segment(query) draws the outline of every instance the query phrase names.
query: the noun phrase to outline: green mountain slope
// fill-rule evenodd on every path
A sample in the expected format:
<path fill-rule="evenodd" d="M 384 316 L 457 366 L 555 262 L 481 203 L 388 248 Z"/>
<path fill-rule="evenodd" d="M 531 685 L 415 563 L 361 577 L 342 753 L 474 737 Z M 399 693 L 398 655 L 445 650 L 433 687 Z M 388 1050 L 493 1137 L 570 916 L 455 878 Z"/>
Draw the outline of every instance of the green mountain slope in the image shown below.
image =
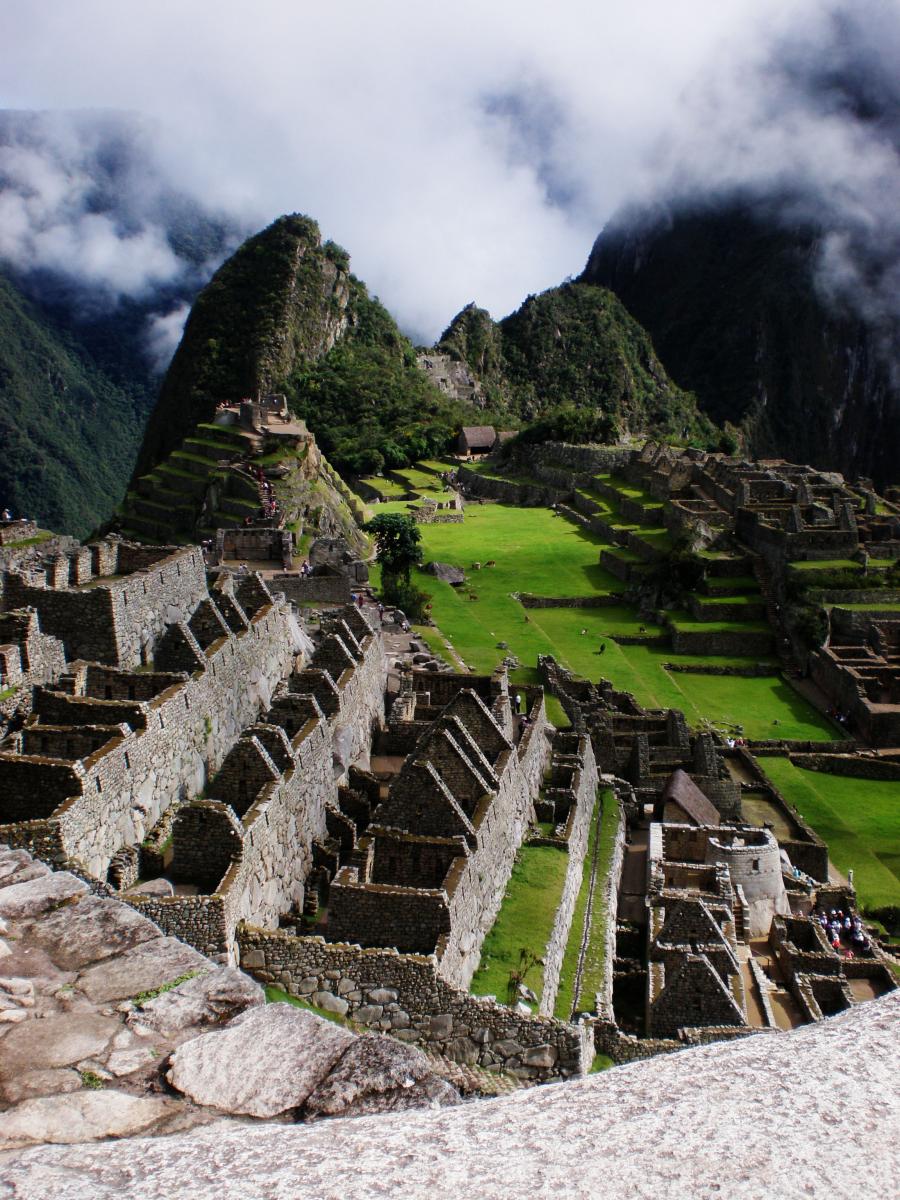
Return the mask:
<path fill-rule="evenodd" d="M 306 216 L 292 215 L 281 218 L 242 245 L 198 296 L 150 420 L 135 476 L 146 473 L 199 422 L 212 418 L 217 402 L 273 391 L 286 393 L 294 411 L 304 418 L 331 462 L 340 470 L 363 473 L 386 466 L 402 466 L 443 445 L 464 414 L 432 385 L 416 365 L 415 352 L 384 307 L 369 295 L 364 284 L 350 274 L 347 252 L 333 243 L 322 244 L 317 224 Z"/>
<path fill-rule="evenodd" d="M 145 393 L 118 385 L 99 367 L 70 334 L 24 296 L 8 278 L 0 274 L 0 480 L 0 501 L 18 514 L 35 517 L 43 526 L 84 536 L 107 514 L 120 494 L 132 464 L 143 421 L 140 400 L 146 405 Z"/>
<path fill-rule="evenodd" d="M 612 430 L 709 437 L 713 432 L 710 423 L 699 415 L 693 398 L 674 384 L 657 357 L 650 337 L 613 294 L 602 287 L 570 282 L 528 298 L 517 311 L 495 324 L 487 313 L 472 306 L 460 312 L 441 337 L 436 349 L 463 362 L 481 383 L 490 403 L 503 406 L 515 421 L 533 421 L 562 408 L 573 409 L 596 422 L 601 417 Z"/>
<path fill-rule="evenodd" d="M 838 313 L 824 306 L 816 286 L 815 267 L 819 250 L 819 232 L 809 228 L 788 229 L 772 217 L 770 206 L 750 207 L 735 201 L 674 213 L 626 213 L 597 239 L 582 279 L 611 288 L 649 332 L 664 364 L 681 386 L 694 390 L 702 409 L 718 422 L 730 421 L 744 429 L 748 451 L 755 457 L 781 456 L 841 471 L 849 476 L 870 475 L 881 485 L 896 477 L 896 448 L 900 442 L 900 400 L 871 329 L 848 313 Z"/>

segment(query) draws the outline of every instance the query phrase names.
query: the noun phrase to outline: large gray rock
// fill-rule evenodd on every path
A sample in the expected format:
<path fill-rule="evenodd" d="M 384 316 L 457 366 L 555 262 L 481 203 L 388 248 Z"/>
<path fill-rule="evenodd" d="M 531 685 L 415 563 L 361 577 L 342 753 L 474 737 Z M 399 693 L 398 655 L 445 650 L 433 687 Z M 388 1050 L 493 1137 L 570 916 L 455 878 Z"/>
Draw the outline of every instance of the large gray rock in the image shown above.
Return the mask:
<path fill-rule="evenodd" d="M 435 1075 L 427 1058 L 422 1052 L 386 1037 L 366 1036 L 358 1039 L 346 1052 L 329 1075 L 318 1086 L 306 1102 L 303 1115 L 313 1117 L 340 1116 L 356 1116 L 426 1106 L 436 1107 L 458 1104 L 461 1098 L 452 1086 Z"/>
<path fill-rule="evenodd" d="M 83 1082 L 78 1071 L 67 1068 L 46 1068 L 20 1072 L 0 1083 L 0 1094 L 9 1105 L 35 1097 L 79 1091 L 83 1088 Z"/>
<path fill-rule="evenodd" d="M 0 1044 L 0 1081 L 5 1082 L 25 1070 L 64 1067 L 102 1054 L 122 1025 L 117 1019 L 97 1013 L 77 1011 L 47 1018 L 28 1020 L 11 1028 Z"/>
<path fill-rule="evenodd" d="M 896 1194 L 900 1165 L 897 1116 L 900 1106 L 899 992 L 790 1033 L 764 1034 L 659 1056 L 572 1082 L 524 1090 L 491 1101 L 344 1121 L 248 1126 L 224 1121 L 186 1135 L 66 1147 L 42 1146 L 5 1156 L 0 1174 L 14 1200 L 122 1200 L 125 1195 L 147 1200 L 166 1200 L 189 1192 L 192 1200 L 215 1200 L 413 1197 L 496 1200 L 533 1196 L 594 1200 L 656 1200 L 660 1197 L 833 1200 L 837 1197 L 886 1197 Z"/>
<path fill-rule="evenodd" d="M 0 888 L 0 917 L 18 920 L 37 916 L 57 907 L 67 901 L 88 891 L 87 885 L 68 872 L 56 872 Z"/>
<path fill-rule="evenodd" d="M 92 1002 L 97 1003 L 133 998 L 139 994 L 161 987 L 190 972 L 209 970 L 209 960 L 192 948 L 174 938 L 167 937 L 143 943 L 125 953 L 98 963 L 82 972 L 77 981 L 78 986 Z"/>
<path fill-rule="evenodd" d="M 354 1034 L 319 1017 L 289 1004 L 271 1004 L 242 1013 L 223 1030 L 207 1033 L 180 1046 L 173 1055 L 167 1077 L 172 1086 L 199 1104 L 213 1106 L 229 1113 L 268 1118 L 300 1107 L 345 1051 L 356 1041 Z"/>
<path fill-rule="evenodd" d="M 85 896 L 76 904 L 66 905 L 35 923 L 29 931 L 29 940 L 51 952 L 56 964 L 66 970 L 79 970 L 92 963 L 120 955 L 138 945 L 162 938 L 159 928 L 151 921 L 126 904 L 113 899 Z"/>
<path fill-rule="evenodd" d="M 438 579 L 449 584 L 457 586 L 465 582 L 466 577 L 463 569 L 450 564 L 433 561 L 425 565 L 424 570 Z"/>
<path fill-rule="evenodd" d="M 161 1098 L 140 1098 L 118 1091 L 102 1089 L 30 1099 L 4 1113 L 0 1131 L 0 1148 L 6 1149 L 35 1143 L 77 1143 L 112 1137 L 120 1138 L 143 1132 L 169 1113 L 173 1107 L 172 1101 Z"/>
<path fill-rule="evenodd" d="M 251 978 L 235 968 L 221 967 L 202 975 L 195 977 L 147 1002 L 128 1017 L 128 1024 L 137 1024 L 171 1036 L 192 1026 L 219 1024 L 230 1020 L 246 1009 L 263 1005 L 266 1001 L 263 989 Z"/>

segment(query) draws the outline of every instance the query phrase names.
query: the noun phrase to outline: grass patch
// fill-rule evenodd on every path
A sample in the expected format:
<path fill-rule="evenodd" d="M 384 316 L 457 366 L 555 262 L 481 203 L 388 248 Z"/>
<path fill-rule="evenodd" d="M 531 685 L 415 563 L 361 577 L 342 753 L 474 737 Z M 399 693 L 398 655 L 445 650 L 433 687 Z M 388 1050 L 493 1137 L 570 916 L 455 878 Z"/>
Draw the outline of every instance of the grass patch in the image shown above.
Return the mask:
<path fill-rule="evenodd" d="M 394 481 L 382 477 L 372 476 L 361 478 L 360 481 L 379 493 L 384 497 L 399 498 L 407 494 L 410 489 Z"/>
<path fill-rule="evenodd" d="M 862 908 L 877 908 L 900 903 L 900 789 L 895 781 L 870 780 L 822 773 L 796 767 L 786 758 L 766 758 L 759 761 L 767 776 L 827 843 L 830 858 L 841 872 L 854 869 L 854 882 Z"/>
<path fill-rule="evenodd" d="M 348 1027 L 352 1025 L 346 1018 L 317 1007 L 272 985 L 266 985 L 264 990 L 267 1003 L 287 1003 L 304 1010 L 312 1012 L 319 1016 L 336 1024 Z"/>
<path fill-rule="evenodd" d="M 45 542 L 54 536 L 52 532 L 46 531 L 42 531 L 31 537 L 11 542 L 6 544 L 5 549 L 12 549 L 25 548 Z"/>
<path fill-rule="evenodd" d="M 484 942 L 480 964 L 469 989 L 476 995 L 494 995 L 501 1003 L 505 1003 L 510 975 L 519 968 L 521 951 L 525 950 L 542 960 L 552 930 L 568 866 L 568 854 L 553 847 L 523 845 L 519 850 L 506 893 L 495 922 Z M 543 982 L 543 969 L 536 963 L 526 974 L 525 982 L 540 998 Z"/>
<path fill-rule="evenodd" d="M 95 1072 L 90 1070 L 81 1070 L 80 1076 L 82 1087 L 91 1090 L 99 1090 L 105 1087 L 105 1082 L 102 1077 Z"/>
<path fill-rule="evenodd" d="M 590 880 L 591 867 L 596 847 L 597 867 L 591 924 L 586 951 L 578 1011 L 594 1011 L 595 996 L 602 986 L 605 971 L 607 914 L 603 900 L 605 883 L 611 863 L 619 812 L 619 807 L 612 789 L 602 789 L 597 800 L 601 806 L 599 828 L 596 818 L 592 819 L 588 849 L 586 854 L 581 885 L 574 912 L 560 977 L 560 983 L 553 1014 L 562 1020 L 569 1020 L 573 1011 L 575 977 L 583 935 Z"/>
<path fill-rule="evenodd" d="M 156 988 L 138 993 L 131 999 L 132 1005 L 141 1006 L 160 995 L 170 991 L 200 974 L 200 970 L 192 970 Z"/>
<path fill-rule="evenodd" d="M 772 738 L 774 719 L 779 721 L 778 737 L 828 741 L 836 735 L 832 725 L 780 678 L 776 661 L 772 659 L 772 675 L 753 679 L 668 673 L 662 665 L 668 661 L 712 665 L 752 665 L 761 659 L 674 653 L 666 646 L 641 645 L 621 646 L 611 640 L 616 634 L 662 633 L 659 628 L 639 619 L 631 607 L 524 609 L 511 593 L 578 596 L 619 593 L 623 584 L 599 565 L 600 552 L 610 547 L 595 534 L 544 509 L 498 505 L 467 505 L 465 523 L 421 526 L 424 561 L 436 560 L 464 567 L 470 584 L 456 589 L 421 571 L 415 572 L 415 583 L 431 596 L 433 626 L 418 630 L 432 648 L 454 663 L 449 647 L 476 672 L 489 673 L 509 654 L 515 655 L 530 674 L 512 674 L 520 682 L 538 682 L 534 670 L 539 654 L 553 654 L 563 665 L 587 679 L 607 678 L 649 708 L 672 707 L 682 708 L 694 726 L 707 719 L 725 724 L 742 723 L 747 738 Z M 548 711 L 553 724 L 568 724 L 561 711 L 548 697 Z M 722 627 L 771 631 L 766 623 L 726 623 Z M 472 571 L 471 562 L 493 560 L 496 567 Z M 718 627 L 715 623 L 694 622 L 704 632 Z M 607 645 L 602 657 L 597 652 L 601 641 Z M 383 503 L 377 511 L 391 511 Z"/>

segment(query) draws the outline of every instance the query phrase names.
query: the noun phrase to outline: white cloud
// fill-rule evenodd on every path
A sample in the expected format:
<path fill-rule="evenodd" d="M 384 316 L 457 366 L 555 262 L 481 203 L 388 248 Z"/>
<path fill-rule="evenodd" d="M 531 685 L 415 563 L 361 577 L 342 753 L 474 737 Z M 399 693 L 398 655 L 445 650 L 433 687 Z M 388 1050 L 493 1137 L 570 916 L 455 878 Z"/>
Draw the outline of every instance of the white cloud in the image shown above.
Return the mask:
<path fill-rule="evenodd" d="M 835 10 L 858 14 L 855 44 L 868 65 L 890 65 L 900 22 L 896 0 L 752 0 L 633 0 L 628 6 L 573 0 L 549 4 L 463 0 L 443 9 L 411 0 L 350 1 L 319 7 L 286 0 L 163 0 L 125 7 L 110 0 L 45 0 L 39 5 L 7 7 L 0 30 L 7 52 L 0 104 L 32 108 L 101 108 L 141 112 L 154 120 L 154 171 L 214 206 L 261 225 L 284 211 L 306 211 L 353 254 L 353 267 L 411 331 L 430 338 L 472 298 L 501 316 L 531 293 L 580 271 L 601 224 L 624 202 L 699 185 L 801 183 L 812 205 L 858 227 L 890 221 L 898 174 L 895 142 L 830 104 L 814 73 L 833 60 Z M 0 210 L 6 245 L 29 235 L 37 257 L 65 256 L 80 271 L 126 293 L 175 270 L 148 216 L 129 232 L 84 222 L 77 205 L 79 179 L 48 175 L 38 183 L 34 163 L 25 172 L 38 196 Z M 72 215 L 67 234 L 35 217 L 35 205 Z M 132 176 L 137 203 L 142 181 Z"/>

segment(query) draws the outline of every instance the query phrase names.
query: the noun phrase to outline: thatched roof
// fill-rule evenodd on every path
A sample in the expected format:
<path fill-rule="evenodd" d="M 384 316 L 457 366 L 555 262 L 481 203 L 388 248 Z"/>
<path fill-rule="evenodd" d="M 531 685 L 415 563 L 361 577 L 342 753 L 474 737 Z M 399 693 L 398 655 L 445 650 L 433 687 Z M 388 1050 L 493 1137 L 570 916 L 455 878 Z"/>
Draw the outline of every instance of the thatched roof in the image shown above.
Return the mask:
<path fill-rule="evenodd" d="M 659 801 L 659 816 L 663 815 L 667 803 L 675 804 L 682 810 L 689 821 L 699 826 L 710 825 L 717 826 L 720 822 L 720 815 L 717 809 L 686 772 L 679 768 L 674 771 L 665 785 Z"/>

